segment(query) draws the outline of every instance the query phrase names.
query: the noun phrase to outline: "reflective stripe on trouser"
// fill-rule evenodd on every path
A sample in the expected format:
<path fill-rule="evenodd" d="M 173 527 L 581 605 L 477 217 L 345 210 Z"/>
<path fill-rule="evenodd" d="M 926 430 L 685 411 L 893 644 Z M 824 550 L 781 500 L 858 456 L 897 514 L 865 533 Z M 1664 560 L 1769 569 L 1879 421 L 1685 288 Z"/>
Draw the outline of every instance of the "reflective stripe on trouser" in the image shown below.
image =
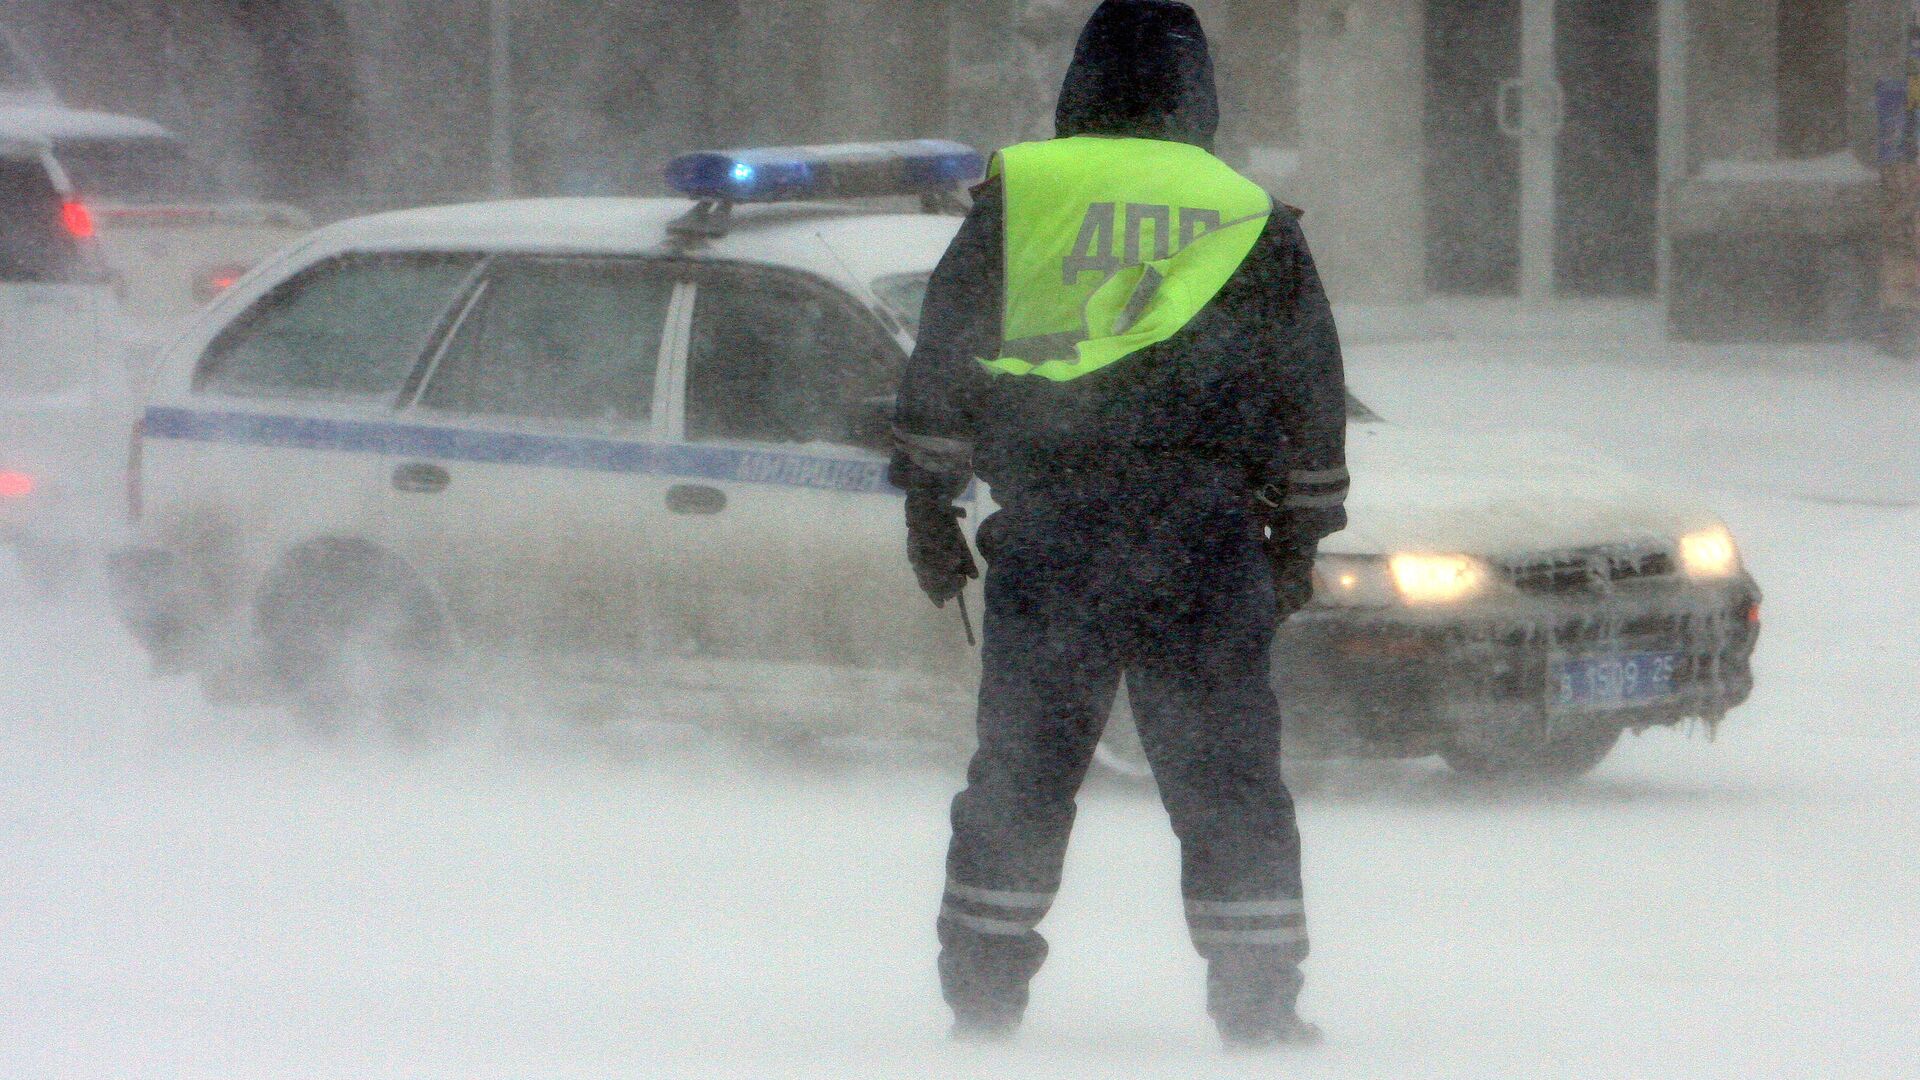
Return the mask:
<path fill-rule="evenodd" d="M 1279 714 L 1267 666 L 1274 611 L 1270 579 L 1242 498 L 1183 524 L 1155 514 L 1155 532 L 1088 554 L 1087 535 L 1103 535 L 1101 520 L 1081 521 L 1050 508 L 982 529 L 990 535 L 978 750 L 969 768 L 969 785 L 953 802 L 954 833 L 940 928 L 942 986 L 957 1012 L 1017 1016 L 1048 947 L 1036 928 L 1058 883 L 1075 812 L 1075 800 L 1124 671 L 1139 732 L 1182 847 L 1182 891 L 1192 901 L 1194 944 L 1214 964 L 1209 983 L 1214 1002 L 1282 1002 L 1291 1008 L 1305 946 L 1300 909 L 1299 843 L 1292 802 L 1279 773 Z M 1110 506 L 1132 506 L 1125 498 L 1100 496 Z"/>

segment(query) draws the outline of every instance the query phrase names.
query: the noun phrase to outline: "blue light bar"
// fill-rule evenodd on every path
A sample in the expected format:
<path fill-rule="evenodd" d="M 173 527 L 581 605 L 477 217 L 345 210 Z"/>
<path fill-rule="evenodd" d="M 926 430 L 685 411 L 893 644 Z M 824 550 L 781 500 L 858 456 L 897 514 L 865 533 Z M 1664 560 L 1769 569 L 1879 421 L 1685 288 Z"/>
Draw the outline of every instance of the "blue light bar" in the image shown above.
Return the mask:
<path fill-rule="evenodd" d="M 761 203 L 820 199 L 939 195 L 977 182 L 984 174 L 986 163 L 981 153 L 960 142 L 929 140 L 775 148 L 763 148 L 689 154 L 670 162 L 664 175 L 676 192 L 693 199 L 726 203 Z"/>

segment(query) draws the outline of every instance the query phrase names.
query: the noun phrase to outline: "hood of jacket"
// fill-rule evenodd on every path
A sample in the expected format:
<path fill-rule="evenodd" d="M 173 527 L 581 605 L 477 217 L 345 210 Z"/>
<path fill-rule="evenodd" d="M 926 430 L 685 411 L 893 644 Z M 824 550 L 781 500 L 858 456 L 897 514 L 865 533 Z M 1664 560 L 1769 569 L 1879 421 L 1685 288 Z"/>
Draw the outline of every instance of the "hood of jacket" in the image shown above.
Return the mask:
<path fill-rule="evenodd" d="M 1082 31 L 1060 95 L 1056 116 L 1056 136 L 1096 135 L 1143 138 L 1182 142 L 1211 149 L 1220 113 L 1214 71 L 1207 39 L 1196 12 L 1177 0 L 1104 0 Z"/>

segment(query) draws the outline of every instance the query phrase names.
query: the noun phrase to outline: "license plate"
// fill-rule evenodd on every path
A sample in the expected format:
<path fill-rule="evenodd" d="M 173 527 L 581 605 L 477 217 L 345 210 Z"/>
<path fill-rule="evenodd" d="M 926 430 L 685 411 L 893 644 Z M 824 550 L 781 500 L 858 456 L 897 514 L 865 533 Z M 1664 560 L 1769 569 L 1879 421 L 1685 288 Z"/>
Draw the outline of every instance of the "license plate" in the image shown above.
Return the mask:
<path fill-rule="evenodd" d="M 1621 709 L 1659 701 L 1674 696 L 1676 674 L 1682 662 L 1682 655 L 1674 653 L 1630 653 L 1561 658 L 1552 663 L 1549 676 L 1548 705 L 1555 712 Z"/>

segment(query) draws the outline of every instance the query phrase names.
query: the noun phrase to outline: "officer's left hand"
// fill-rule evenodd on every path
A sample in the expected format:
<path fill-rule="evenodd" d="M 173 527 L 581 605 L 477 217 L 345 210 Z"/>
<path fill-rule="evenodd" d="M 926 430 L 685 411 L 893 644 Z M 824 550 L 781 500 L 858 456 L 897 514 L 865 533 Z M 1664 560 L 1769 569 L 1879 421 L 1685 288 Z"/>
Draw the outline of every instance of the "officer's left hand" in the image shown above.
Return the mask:
<path fill-rule="evenodd" d="M 979 578 L 979 570 L 958 522 L 964 511 L 947 502 L 916 492 L 907 498 L 908 555 L 920 587 L 938 608 L 964 591 L 968 579 Z"/>

